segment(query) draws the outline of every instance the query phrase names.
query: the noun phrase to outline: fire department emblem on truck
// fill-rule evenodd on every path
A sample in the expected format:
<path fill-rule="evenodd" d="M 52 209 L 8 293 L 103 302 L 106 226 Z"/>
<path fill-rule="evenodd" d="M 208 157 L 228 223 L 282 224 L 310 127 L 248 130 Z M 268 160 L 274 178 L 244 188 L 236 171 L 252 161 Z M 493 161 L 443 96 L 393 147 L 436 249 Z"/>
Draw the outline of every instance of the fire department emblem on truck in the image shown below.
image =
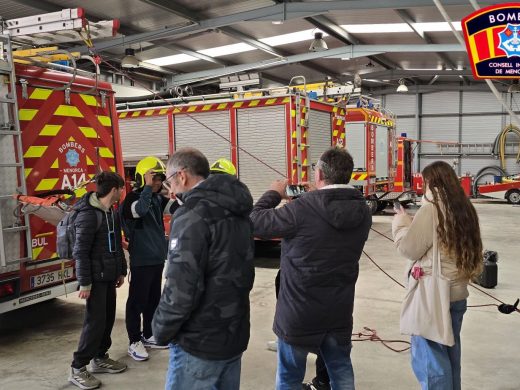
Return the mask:
<path fill-rule="evenodd" d="M 65 157 L 66 157 L 66 161 L 71 167 L 75 167 L 78 165 L 80 161 L 79 154 L 76 150 L 72 149 L 69 149 L 66 154 Z"/>
<path fill-rule="evenodd" d="M 507 24 L 506 28 L 498 34 L 500 41 L 498 48 L 503 50 L 506 53 L 507 57 L 520 56 L 520 45 L 519 30 L 520 24 L 512 25 L 514 24 Z"/>

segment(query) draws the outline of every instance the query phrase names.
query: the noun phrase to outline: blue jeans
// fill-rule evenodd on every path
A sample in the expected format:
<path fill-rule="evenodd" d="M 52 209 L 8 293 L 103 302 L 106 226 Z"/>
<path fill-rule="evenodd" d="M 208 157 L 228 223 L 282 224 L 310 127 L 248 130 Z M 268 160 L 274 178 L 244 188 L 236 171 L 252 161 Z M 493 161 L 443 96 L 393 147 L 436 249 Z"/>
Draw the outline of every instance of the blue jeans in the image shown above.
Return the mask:
<path fill-rule="evenodd" d="M 170 353 L 169 366 L 167 372 L 165 390 L 239 390 L 240 384 L 241 362 L 242 354 L 227 360 L 207 360 L 196 357 L 188 353 L 177 345 L 170 344 Z"/>
<path fill-rule="evenodd" d="M 326 366 L 330 379 L 331 390 L 354 390 L 354 375 L 350 357 L 351 344 L 345 345 L 340 345 L 333 336 L 327 335 L 324 339 L 320 347 L 320 352 Z M 276 378 L 276 390 L 301 390 L 306 368 L 306 359 L 309 352 L 310 351 L 285 343 L 280 337 L 278 340 L 278 364 Z"/>
<path fill-rule="evenodd" d="M 454 346 L 450 347 L 425 339 L 419 336 L 412 336 L 411 341 L 411 361 L 413 370 L 421 386 L 422 390 L 461 390 L 461 354 L 460 333 L 462 324 L 463 316 L 467 308 L 467 300 L 460 300 L 450 304 L 450 311 L 452 319 L 452 324 L 455 341 Z"/>

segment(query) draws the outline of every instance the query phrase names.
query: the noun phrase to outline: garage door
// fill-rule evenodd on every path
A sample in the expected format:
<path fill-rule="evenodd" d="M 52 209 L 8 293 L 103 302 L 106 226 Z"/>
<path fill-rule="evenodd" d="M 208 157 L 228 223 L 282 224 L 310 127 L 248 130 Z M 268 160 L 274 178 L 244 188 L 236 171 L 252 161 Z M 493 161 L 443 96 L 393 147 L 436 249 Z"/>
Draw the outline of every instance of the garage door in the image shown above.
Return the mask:
<path fill-rule="evenodd" d="M 330 147 L 332 143 L 332 128 L 331 115 L 330 113 L 316 110 L 310 110 L 307 134 L 307 140 L 309 145 L 308 152 L 308 160 L 309 164 L 316 163 L 322 153 Z M 314 181 L 314 173 L 311 169 L 311 181 Z"/>
<path fill-rule="evenodd" d="M 175 148 L 178 149 L 184 147 L 194 147 L 200 150 L 207 158 L 210 164 L 220 158 L 230 159 L 230 122 L 229 111 L 224 111 L 204 113 L 180 114 L 174 115 L 174 134 Z"/>
<path fill-rule="evenodd" d="M 250 108 L 237 110 L 238 144 L 240 148 L 238 154 L 239 178 L 248 186 L 255 201 L 268 189 L 273 180 L 286 178 L 267 167 L 245 152 L 248 152 L 283 174 L 287 173 L 286 160 L 286 137 L 285 114 L 285 106 L 278 106 L 274 107 L 266 107 Z"/>
<path fill-rule="evenodd" d="M 139 160 L 144 157 L 152 155 L 166 160 L 168 156 L 168 118 L 165 114 L 164 116 L 147 117 L 127 119 L 120 119 L 119 124 L 123 161 L 128 162 L 134 162 Z"/>

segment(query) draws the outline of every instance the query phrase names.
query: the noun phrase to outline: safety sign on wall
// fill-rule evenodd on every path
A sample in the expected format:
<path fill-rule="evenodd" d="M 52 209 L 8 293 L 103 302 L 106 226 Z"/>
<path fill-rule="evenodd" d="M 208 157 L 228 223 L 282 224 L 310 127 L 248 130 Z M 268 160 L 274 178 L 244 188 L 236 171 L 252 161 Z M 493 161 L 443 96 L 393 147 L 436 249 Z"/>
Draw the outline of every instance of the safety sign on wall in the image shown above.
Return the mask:
<path fill-rule="evenodd" d="M 479 10 L 462 19 L 462 27 L 473 74 L 476 79 L 520 79 L 520 3 L 508 3 L 487 7 Z"/>

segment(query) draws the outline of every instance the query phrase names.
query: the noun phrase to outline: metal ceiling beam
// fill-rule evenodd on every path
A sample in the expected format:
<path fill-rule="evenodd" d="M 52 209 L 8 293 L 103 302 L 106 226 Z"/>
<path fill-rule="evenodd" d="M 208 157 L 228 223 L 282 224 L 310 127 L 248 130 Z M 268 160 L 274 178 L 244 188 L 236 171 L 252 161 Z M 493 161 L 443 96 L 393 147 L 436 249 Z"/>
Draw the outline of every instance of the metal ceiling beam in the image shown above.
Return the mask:
<path fill-rule="evenodd" d="M 349 33 L 344 29 L 336 24 L 326 17 L 320 15 L 306 18 L 305 19 L 316 27 L 323 31 L 329 35 L 337 39 L 346 44 L 352 44 L 356 45 L 364 43 Z M 387 69 L 391 69 L 400 68 L 399 66 L 383 56 L 369 56 L 368 58 L 372 61 Z"/>
<path fill-rule="evenodd" d="M 291 55 L 287 51 L 275 48 L 260 41 L 253 37 L 239 31 L 232 27 L 226 26 L 219 28 L 220 31 L 238 40 L 246 43 L 258 49 L 277 57 Z M 181 5 L 174 1 L 164 0 L 141 0 L 147 3 L 161 8 L 176 15 L 187 19 L 195 23 L 199 23 L 199 15 L 192 10 Z M 314 71 L 321 73 L 325 76 L 331 76 L 335 78 L 341 77 L 339 75 L 328 69 L 318 65 L 312 64 L 305 64 L 304 66 Z"/>
<path fill-rule="evenodd" d="M 455 77 L 464 76 L 471 76 L 472 74 L 470 70 L 440 70 L 430 69 L 420 70 L 400 69 L 395 70 L 391 70 L 379 71 L 369 73 L 365 73 L 361 74 L 361 78 L 384 79 L 396 79 L 408 77 L 432 77 L 437 75 L 442 76 L 451 76 Z"/>
<path fill-rule="evenodd" d="M 485 92 L 489 92 L 489 88 L 486 84 L 482 83 L 468 85 L 462 84 L 462 86 L 460 82 L 456 84 L 451 84 L 439 83 L 432 85 L 416 85 L 408 86 L 409 90 L 407 94 L 426 93 L 430 93 L 442 91 L 464 91 Z M 375 95 L 379 95 L 396 94 L 396 90 L 395 86 L 389 87 L 385 87 L 379 88 L 370 88 L 369 92 Z M 503 93 L 507 92 L 507 86 L 497 85 L 498 90 Z"/>
<path fill-rule="evenodd" d="M 412 17 L 408 11 L 403 9 L 396 9 L 394 10 L 405 23 L 409 25 L 409 26 L 416 34 L 418 36 L 424 41 L 429 44 L 433 44 L 434 43 L 430 36 L 424 32 L 417 29 L 415 25 L 416 21 Z M 440 52 L 435 53 L 442 62 L 446 65 L 452 69 L 457 69 L 457 65 L 445 54 Z M 467 78 L 463 78 L 464 82 L 469 83 L 469 81 Z M 431 81 L 435 82 L 436 79 Z"/>
<path fill-rule="evenodd" d="M 257 69 L 267 68 L 294 63 L 309 61 L 321 58 L 340 58 L 347 57 L 352 58 L 363 57 L 389 52 L 425 52 L 448 51 L 454 51 L 458 52 L 465 51 L 465 48 L 458 44 L 435 44 L 431 45 L 424 44 L 420 45 L 354 45 L 341 47 L 319 52 L 312 52 L 284 57 L 280 57 L 248 64 L 244 64 L 217 69 L 190 73 L 180 75 L 172 77 L 172 82 L 179 84 L 186 84 L 210 78 L 220 77 L 229 74 Z"/>
<path fill-rule="evenodd" d="M 169 38 L 183 34 L 192 33 L 227 26 L 245 21 L 261 20 L 280 21 L 325 14 L 331 11 L 340 10 L 365 9 L 399 9 L 413 7 L 431 6 L 431 0 L 353 0 L 349 1 L 320 1 L 277 4 L 248 11 L 207 19 L 185 26 L 166 26 L 160 29 L 143 33 L 134 34 L 121 38 L 117 38 L 97 43 L 96 50 L 101 51 L 115 47 L 164 38 Z M 444 5 L 466 5 L 468 0 L 444 0 Z M 489 0 L 480 2 L 486 4 L 500 4 L 503 0 Z M 74 47 L 74 51 L 87 51 L 86 46 Z"/>

